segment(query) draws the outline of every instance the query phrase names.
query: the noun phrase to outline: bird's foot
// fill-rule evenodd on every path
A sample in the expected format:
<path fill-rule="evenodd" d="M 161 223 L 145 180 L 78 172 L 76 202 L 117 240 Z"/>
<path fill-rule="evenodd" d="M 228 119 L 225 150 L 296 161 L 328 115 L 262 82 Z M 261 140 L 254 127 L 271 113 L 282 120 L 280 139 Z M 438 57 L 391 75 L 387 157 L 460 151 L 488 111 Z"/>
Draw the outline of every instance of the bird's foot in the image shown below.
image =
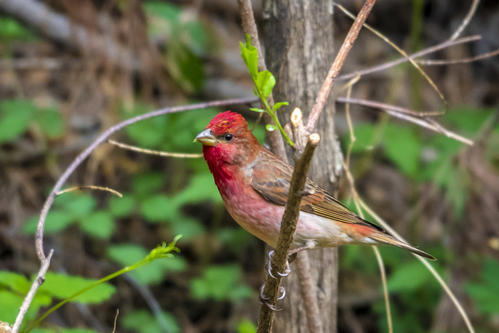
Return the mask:
<path fill-rule="evenodd" d="M 275 275 L 272 272 L 271 261 L 272 263 L 272 258 L 275 253 L 275 251 L 274 250 L 270 250 L 268 253 L 268 259 L 266 267 L 267 267 L 267 271 L 270 277 L 271 277 L 274 279 L 276 279 Z M 275 273 L 281 277 L 287 277 L 291 271 L 289 266 L 289 262 L 286 262 L 286 268 L 284 272 L 277 272 Z"/>
<path fill-rule="evenodd" d="M 264 285 L 262 285 L 260 289 L 260 295 L 259 293 L 261 303 L 266 305 L 270 310 L 275 311 L 279 311 L 282 309 L 277 308 L 277 306 L 272 304 L 269 302 L 270 298 L 265 296 L 264 293 Z M 279 293 L 281 294 L 277 297 L 277 301 L 279 301 L 285 298 L 286 294 L 285 288 L 281 286 L 279 288 Z"/>

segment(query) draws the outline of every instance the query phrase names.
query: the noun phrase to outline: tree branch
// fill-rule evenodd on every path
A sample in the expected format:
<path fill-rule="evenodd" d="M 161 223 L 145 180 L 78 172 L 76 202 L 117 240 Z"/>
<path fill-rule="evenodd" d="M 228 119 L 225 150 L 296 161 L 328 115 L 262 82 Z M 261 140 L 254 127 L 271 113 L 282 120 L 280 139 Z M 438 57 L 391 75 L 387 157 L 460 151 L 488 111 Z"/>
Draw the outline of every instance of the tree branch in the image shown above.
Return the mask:
<path fill-rule="evenodd" d="M 459 36 L 469 23 L 474 15 L 479 4 L 479 0 L 473 0 L 472 4 L 467 14 L 460 25 L 453 34 L 450 38 L 451 41 L 457 39 Z"/>
<path fill-rule="evenodd" d="M 314 151 L 320 140 L 320 136 L 315 133 L 310 135 L 304 151 L 302 155 L 297 161 L 294 168 L 289 191 L 285 210 L 282 219 L 280 232 L 275 254 L 272 258 L 271 265 L 271 269 L 275 272 L 281 272 L 285 270 L 287 261 L 288 251 L 292 243 L 300 211 L 300 204 L 307 174 Z M 278 274 L 273 278 L 267 275 L 263 291 L 263 295 L 269 298 L 264 300 L 260 310 L 257 333 L 262 333 L 271 331 L 275 306 L 281 280 L 281 276 Z"/>

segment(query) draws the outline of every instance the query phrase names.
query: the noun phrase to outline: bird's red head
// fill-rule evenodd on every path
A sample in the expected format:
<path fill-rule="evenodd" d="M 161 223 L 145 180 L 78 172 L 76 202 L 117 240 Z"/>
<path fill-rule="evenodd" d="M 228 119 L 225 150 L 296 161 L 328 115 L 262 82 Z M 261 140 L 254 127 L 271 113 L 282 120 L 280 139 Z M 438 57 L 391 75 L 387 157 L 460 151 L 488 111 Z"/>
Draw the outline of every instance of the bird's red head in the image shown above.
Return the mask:
<path fill-rule="evenodd" d="M 230 111 L 226 111 L 218 114 L 210 121 L 205 130 L 196 136 L 196 141 L 203 143 L 203 154 L 213 174 L 219 173 L 222 166 L 235 165 L 242 165 L 255 156 L 255 153 L 261 148 L 257 140 L 249 129 L 246 121 L 240 114 Z"/>
<path fill-rule="evenodd" d="M 210 129 L 215 136 L 221 136 L 230 132 L 233 136 L 236 133 L 245 134 L 242 132 L 249 132 L 248 126 L 246 121 L 240 114 L 230 111 L 226 111 L 218 114 L 211 120 L 207 126 L 207 129 Z"/>

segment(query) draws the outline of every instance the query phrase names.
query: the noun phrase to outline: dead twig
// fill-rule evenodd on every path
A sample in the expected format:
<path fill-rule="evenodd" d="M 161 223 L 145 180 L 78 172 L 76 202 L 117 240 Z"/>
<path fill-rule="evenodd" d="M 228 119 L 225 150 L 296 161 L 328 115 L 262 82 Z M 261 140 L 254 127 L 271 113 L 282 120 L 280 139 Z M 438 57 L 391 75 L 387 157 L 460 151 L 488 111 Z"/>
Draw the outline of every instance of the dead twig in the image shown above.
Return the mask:
<path fill-rule="evenodd" d="M 436 52 L 440 50 L 445 49 L 457 45 L 474 41 L 480 40 L 482 36 L 478 35 L 471 36 L 465 37 L 450 41 L 447 41 L 411 54 L 406 57 L 402 57 L 396 60 L 390 61 L 383 64 L 378 65 L 371 67 L 358 71 L 338 76 L 336 80 L 345 80 L 350 79 L 358 75 L 362 76 L 386 70 L 395 66 L 409 61 L 409 58 L 414 59 Z"/>
<path fill-rule="evenodd" d="M 139 152 L 141 153 L 153 155 L 165 157 L 180 158 L 200 158 L 204 156 L 202 154 L 188 153 L 179 153 L 160 151 L 143 148 L 138 147 L 126 144 L 110 139 L 106 141 L 112 145 L 114 145 L 123 149 Z"/>
<path fill-rule="evenodd" d="M 349 99 L 340 97 L 336 99 L 337 102 L 357 104 L 374 108 L 382 110 L 388 114 L 396 118 L 413 123 L 417 125 L 431 130 L 444 135 L 448 137 L 469 145 L 473 145 L 473 141 L 449 130 L 445 128 L 433 119 L 417 117 L 407 114 L 402 113 L 397 110 L 399 107 L 387 104 L 367 100 L 355 99 Z"/>
<path fill-rule="evenodd" d="M 65 193 L 70 192 L 86 189 L 94 190 L 98 190 L 102 191 L 109 192 L 121 198 L 123 197 L 123 194 L 119 192 L 118 191 L 108 187 L 93 185 L 81 185 L 79 186 L 74 186 L 57 192 L 55 196 L 58 196 Z"/>
<path fill-rule="evenodd" d="M 49 255 L 45 256 L 43 244 L 43 236 L 45 221 L 49 211 L 57 194 L 70 176 L 76 169 L 99 145 L 107 140 L 109 136 L 127 126 L 146 119 L 167 114 L 197 109 L 229 105 L 243 104 L 257 102 L 257 98 L 241 98 L 237 99 L 222 100 L 181 106 L 169 107 L 143 114 L 123 121 L 109 128 L 96 138 L 84 151 L 80 153 L 66 169 L 58 180 L 45 201 L 40 214 L 37 226 L 35 241 L 36 253 L 41 263 L 41 267 L 37 277 L 31 286 L 29 291 L 24 300 L 13 327 L 12 333 L 17 333 L 27 311 L 37 290 L 43 281 L 44 277 L 49 265 L 54 250 L 50 250 Z"/>
<path fill-rule="evenodd" d="M 492 57 L 499 55 L 499 49 L 497 49 L 497 50 L 485 53 L 477 56 L 459 59 L 451 60 L 434 60 L 430 59 L 426 60 L 422 60 L 416 61 L 420 64 L 424 66 L 431 66 L 450 65 L 468 63 Z"/>
<path fill-rule="evenodd" d="M 457 39 L 464 30 L 471 20 L 475 13 L 480 1 L 478 0 L 473 0 L 472 4 L 467 14 L 460 25 L 452 35 L 449 40 L 451 41 Z"/>

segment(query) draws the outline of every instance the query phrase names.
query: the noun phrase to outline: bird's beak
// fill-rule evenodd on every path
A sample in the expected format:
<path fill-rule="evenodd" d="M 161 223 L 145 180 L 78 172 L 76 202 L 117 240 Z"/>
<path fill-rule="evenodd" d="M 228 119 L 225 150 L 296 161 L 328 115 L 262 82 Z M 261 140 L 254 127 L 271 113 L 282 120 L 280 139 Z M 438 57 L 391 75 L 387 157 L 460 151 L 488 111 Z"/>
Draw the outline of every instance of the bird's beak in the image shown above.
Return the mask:
<path fill-rule="evenodd" d="M 208 146 L 215 146 L 217 142 L 217 140 L 215 136 L 212 133 L 210 129 L 206 129 L 197 135 L 194 140 L 195 141 L 201 142 L 203 145 Z"/>

